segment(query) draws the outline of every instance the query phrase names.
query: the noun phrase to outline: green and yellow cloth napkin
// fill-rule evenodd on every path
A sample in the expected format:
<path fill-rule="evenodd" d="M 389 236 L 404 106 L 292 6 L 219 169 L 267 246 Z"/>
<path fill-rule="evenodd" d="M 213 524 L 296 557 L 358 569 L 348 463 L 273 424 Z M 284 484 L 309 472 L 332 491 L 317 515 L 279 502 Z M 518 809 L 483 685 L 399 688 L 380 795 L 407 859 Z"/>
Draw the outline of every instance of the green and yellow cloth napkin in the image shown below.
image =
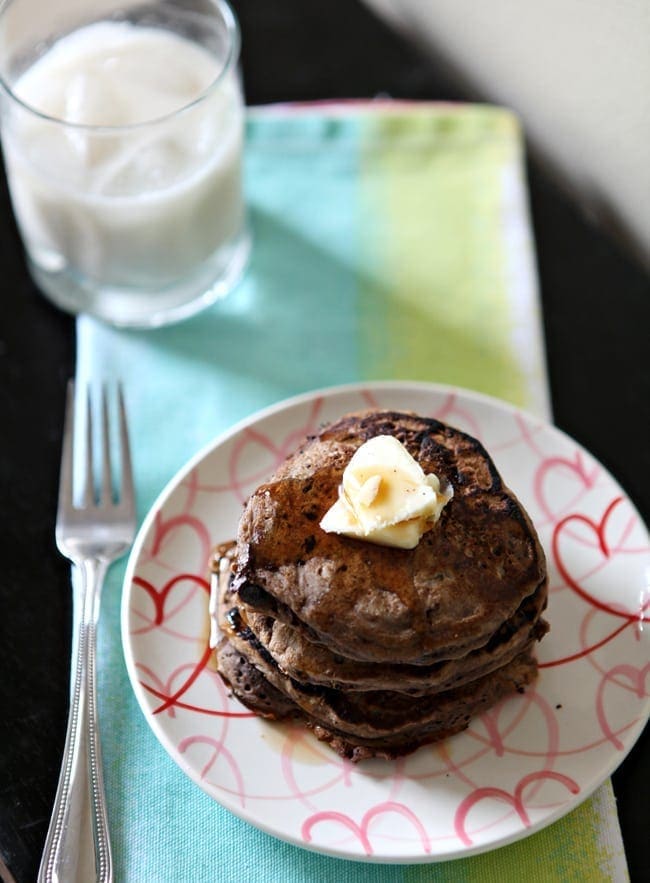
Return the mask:
<path fill-rule="evenodd" d="M 244 179 L 255 247 L 244 281 L 223 301 L 185 323 L 157 331 L 133 332 L 112 329 L 85 316 L 78 319 L 78 380 L 123 378 L 131 420 L 140 519 L 165 485 L 193 454 L 241 418 L 293 394 L 334 384 L 381 379 L 427 380 L 464 386 L 504 398 L 548 418 L 548 401 L 534 265 L 523 180 L 521 135 L 516 119 L 505 110 L 487 106 L 371 103 L 269 108 L 249 111 Z M 133 883 L 178 883 L 262 881 L 266 883 L 379 883 L 437 881 L 625 881 L 627 873 L 612 791 L 609 782 L 567 817 L 529 838 L 487 854 L 431 865 L 375 865 L 326 857 L 278 841 L 231 815 L 190 781 L 158 743 L 140 711 L 130 687 L 122 655 L 119 618 L 123 566 L 112 569 L 104 596 L 99 638 L 100 712 L 116 879 Z"/>

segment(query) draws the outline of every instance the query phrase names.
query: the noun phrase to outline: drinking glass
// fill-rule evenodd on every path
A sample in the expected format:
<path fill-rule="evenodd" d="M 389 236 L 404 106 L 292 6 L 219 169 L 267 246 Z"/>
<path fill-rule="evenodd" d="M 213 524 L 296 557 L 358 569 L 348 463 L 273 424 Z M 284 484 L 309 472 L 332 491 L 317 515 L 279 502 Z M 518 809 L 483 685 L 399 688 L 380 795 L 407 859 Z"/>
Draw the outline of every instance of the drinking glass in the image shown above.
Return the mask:
<path fill-rule="evenodd" d="M 239 28 L 233 12 L 224 0 L 61 0 L 47 5 L 40 0 L 5 0 L 0 5 L 0 77 L 2 145 L 11 200 L 32 276 L 43 293 L 65 311 L 89 313 L 118 326 L 151 327 L 182 319 L 227 294 L 244 270 L 251 247 L 242 193 L 244 105 L 237 67 L 240 44 Z"/>

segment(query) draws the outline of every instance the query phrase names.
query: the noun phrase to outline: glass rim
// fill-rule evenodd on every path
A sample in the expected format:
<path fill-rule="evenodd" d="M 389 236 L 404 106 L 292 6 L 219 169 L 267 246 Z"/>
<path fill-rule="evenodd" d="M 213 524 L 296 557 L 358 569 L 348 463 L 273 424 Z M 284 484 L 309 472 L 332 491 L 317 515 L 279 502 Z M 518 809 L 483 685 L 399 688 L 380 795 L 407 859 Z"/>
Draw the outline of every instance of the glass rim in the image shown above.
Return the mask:
<path fill-rule="evenodd" d="M 195 98 L 175 109 L 159 116 L 133 123 L 119 124 L 94 124 L 73 122 L 42 112 L 18 96 L 0 71 L 0 89 L 14 102 L 24 110 L 40 120 L 77 131 L 90 133 L 109 134 L 132 131 L 164 123 L 169 121 L 204 102 L 217 87 L 236 63 L 239 55 L 241 40 L 239 23 L 228 0 L 210 0 L 222 14 L 229 40 L 228 53 L 218 74 Z M 0 0 L 0 19 L 3 14 L 12 0 Z"/>

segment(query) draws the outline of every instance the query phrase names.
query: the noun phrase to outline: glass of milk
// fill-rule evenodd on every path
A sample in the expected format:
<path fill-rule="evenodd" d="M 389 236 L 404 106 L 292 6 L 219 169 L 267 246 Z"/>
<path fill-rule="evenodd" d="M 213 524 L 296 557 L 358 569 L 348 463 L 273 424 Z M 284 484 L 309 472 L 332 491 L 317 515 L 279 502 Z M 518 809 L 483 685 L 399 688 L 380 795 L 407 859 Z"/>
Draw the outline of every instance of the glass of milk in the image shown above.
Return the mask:
<path fill-rule="evenodd" d="M 0 79 L 2 144 L 12 203 L 32 274 L 43 293 L 68 312 L 85 312 L 120 326 L 151 327 L 183 319 L 227 293 L 245 268 L 250 248 L 242 195 L 243 99 L 238 77 L 239 31 L 234 15 L 225 0 L 168 0 L 137 2 L 109 0 L 4 0 L 0 5 Z"/>

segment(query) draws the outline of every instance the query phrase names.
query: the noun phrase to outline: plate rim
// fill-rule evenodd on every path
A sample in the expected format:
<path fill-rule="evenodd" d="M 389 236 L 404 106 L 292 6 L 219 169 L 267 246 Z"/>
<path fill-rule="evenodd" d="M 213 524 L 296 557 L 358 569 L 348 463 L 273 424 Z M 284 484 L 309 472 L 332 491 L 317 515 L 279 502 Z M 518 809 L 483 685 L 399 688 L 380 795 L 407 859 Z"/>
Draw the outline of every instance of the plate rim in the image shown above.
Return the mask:
<path fill-rule="evenodd" d="M 570 443 L 592 458 L 606 476 L 623 495 L 647 535 L 649 529 L 634 502 L 608 468 L 577 440 L 544 417 L 496 396 L 460 386 L 424 381 L 394 380 L 372 380 L 333 385 L 302 392 L 268 405 L 239 420 L 206 443 L 177 470 L 154 499 L 138 531 L 129 555 L 121 589 L 120 614 L 120 630 L 122 649 L 130 685 L 139 708 L 159 744 L 185 775 L 217 804 L 251 826 L 283 842 L 320 855 L 372 864 L 434 864 L 478 855 L 509 845 L 541 831 L 570 813 L 593 795 L 621 764 L 636 744 L 647 723 L 650 712 L 650 697 L 645 701 L 645 713 L 628 732 L 629 744 L 604 767 L 589 785 L 537 822 L 489 842 L 460 847 L 442 854 L 390 855 L 360 854 L 308 842 L 278 831 L 263 821 L 252 821 L 250 817 L 216 797 L 207 784 L 194 777 L 192 765 L 181 761 L 172 750 L 162 726 L 155 720 L 144 703 L 144 692 L 140 689 L 129 634 L 129 607 L 130 589 L 143 546 L 156 515 L 191 471 L 226 442 L 246 429 L 276 414 L 318 399 L 360 392 L 402 391 L 436 395 L 458 395 L 467 400 L 513 414 L 538 424 L 565 443 Z"/>

